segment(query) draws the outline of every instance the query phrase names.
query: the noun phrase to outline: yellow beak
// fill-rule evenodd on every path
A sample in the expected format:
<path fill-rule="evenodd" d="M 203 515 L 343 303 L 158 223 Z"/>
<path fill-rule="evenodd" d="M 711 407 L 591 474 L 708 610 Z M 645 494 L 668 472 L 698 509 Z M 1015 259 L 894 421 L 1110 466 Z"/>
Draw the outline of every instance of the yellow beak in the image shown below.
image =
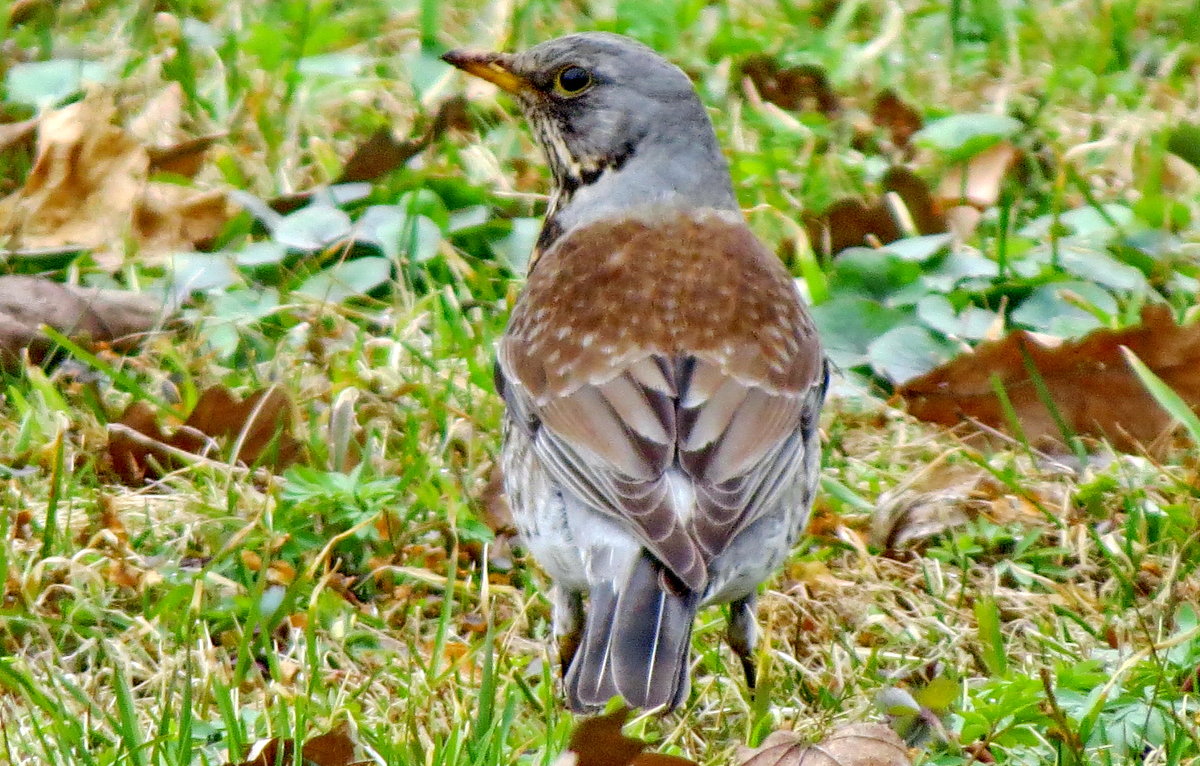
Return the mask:
<path fill-rule="evenodd" d="M 442 56 L 442 60 L 464 71 L 494 84 L 505 91 L 514 94 L 529 88 L 530 84 L 526 79 L 514 73 L 511 69 L 513 58 L 511 54 L 474 51 L 458 49 L 450 51 Z"/>

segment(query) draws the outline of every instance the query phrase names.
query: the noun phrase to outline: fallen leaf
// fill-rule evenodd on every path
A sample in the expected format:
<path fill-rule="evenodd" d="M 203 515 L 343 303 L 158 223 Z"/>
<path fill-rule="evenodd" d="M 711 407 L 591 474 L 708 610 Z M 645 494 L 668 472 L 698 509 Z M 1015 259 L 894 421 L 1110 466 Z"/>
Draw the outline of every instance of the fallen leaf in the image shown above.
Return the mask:
<path fill-rule="evenodd" d="M 697 766 L 693 760 L 677 756 L 644 752 L 648 744 L 643 741 L 625 736 L 621 731 L 629 715 L 629 708 L 622 708 L 608 714 L 591 717 L 580 722 L 572 733 L 567 750 L 554 762 L 554 766 Z"/>
<path fill-rule="evenodd" d="M 188 178 L 195 176 L 202 168 L 208 150 L 219 140 L 225 138 L 226 134 L 221 133 L 187 139 L 171 145 L 149 148 L 150 173 L 164 172 Z"/>
<path fill-rule="evenodd" d="M 140 243 L 140 252 L 169 253 L 187 249 L 208 247 L 230 216 L 230 207 L 224 191 L 203 191 L 173 184 L 156 182 L 148 184 L 133 206 L 133 230 Z"/>
<path fill-rule="evenodd" d="M 891 194 L 898 196 L 915 225 L 916 233 L 923 235 L 939 233 L 946 231 L 945 221 L 929 188 L 928 184 L 912 171 L 900 166 L 894 166 L 885 173 L 881 181 L 881 185 L 886 195 Z"/>
<path fill-rule="evenodd" d="M 302 760 L 311 766 L 351 766 L 356 763 L 369 763 L 369 761 L 354 761 L 355 744 L 349 735 L 347 725 L 343 725 L 334 730 L 314 737 L 305 742 L 301 749 Z M 294 740 L 282 738 L 272 738 L 255 744 L 247 755 L 247 760 L 235 764 L 231 762 L 225 766 L 274 766 L 278 764 L 289 764 L 293 762 Z"/>
<path fill-rule="evenodd" d="M 965 204 L 984 210 L 995 205 L 999 199 L 1003 181 L 1018 162 L 1020 154 L 1016 147 L 1008 141 L 1003 141 L 973 156 L 967 161 L 954 165 L 942 179 L 934 196 L 943 206 L 950 207 Z"/>
<path fill-rule="evenodd" d="M 184 114 L 185 96 L 182 86 L 177 82 L 172 82 L 156 94 L 147 100 L 140 113 L 129 121 L 127 130 L 131 138 L 140 144 L 147 146 L 158 146 L 182 140 L 181 126 Z"/>
<path fill-rule="evenodd" d="M 234 460 L 251 466 L 261 464 L 277 472 L 299 460 L 301 445 L 292 435 L 292 406 L 289 398 L 278 386 L 260 390 L 241 401 L 225 388 L 214 386 L 204 391 L 187 420 L 170 434 L 164 432 L 153 409 L 142 401 L 132 402 L 116 422 L 109 427 L 108 455 L 113 469 L 123 482 L 131 486 L 140 486 L 147 477 L 159 476 L 159 470 L 182 464 L 213 460 L 207 453 L 223 442 L 229 450 L 236 450 Z"/>
<path fill-rule="evenodd" d="M 8 7 L 9 23 L 14 26 L 22 24 L 31 20 L 44 11 L 52 15 L 55 8 L 54 0 L 14 0 Z"/>
<path fill-rule="evenodd" d="M 807 743 L 790 731 L 777 731 L 768 736 L 761 746 L 755 749 L 740 748 L 735 763 L 739 766 L 911 766 L 904 742 L 887 726 L 874 723 L 856 723 L 841 727 L 820 743 Z"/>
<path fill-rule="evenodd" d="M 784 109 L 795 111 L 815 111 L 830 117 L 840 112 L 840 100 L 831 88 L 824 70 L 816 65 L 803 65 L 784 68 L 771 56 L 762 55 L 750 57 L 741 63 L 740 70 L 742 78 L 748 79 L 762 98 Z"/>
<path fill-rule="evenodd" d="M 951 426 L 972 418 L 993 429 L 1010 430 L 1000 401 L 993 390 L 992 378 L 998 379 L 1014 409 L 1022 431 L 1030 444 L 1062 445 L 1062 434 L 1050 411 L 1042 403 L 1026 365 L 1026 359 L 1039 372 L 1062 419 L 1074 434 L 1107 438 L 1114 448 L 1124 451 L 1160 448 L 1159 440 L 1175 427 L 1172 419 L 1147 392 L 1122 355 L 1121 348 L 1126 346 L 1194 409 L 1200 406 L 1200 324 L 1177 326 L 1169 308 L 1158 304 L 1145 307 L 1140 326 L 1118 330 L 1100 329 L 1077 341 L 1051 345 L 1028 332 L 1018 331 L 999 341 L 982 344 L 971 352 L 904 384 L 898 392 L 906 402 L 909 412 L 920 419 Z"/>
<path fill-rule="evenodd" d="M 859 199 L 845 198 L 834 202 L 823 214 L 810 219 L 807 223 L 809 240 L 816 251 L 830 259 L 847 248 L 863 246 L 871 236 L 879 243 L 884 244 L 901 238 L 901 232 L 887 207 L 880 199 L 869 204 Z"/>
<path fill-rule="evenodd" d="M 821 215 L 807 217 L 806 229 L 814 250 L 828 259 L 849 247 L 876 246 L 889 243 L 906 236 L 946 232 L 946 221 L 938 210 L 927 184 L 918 176 L 906 168 L 895 166 L 887 171 L 881 181 L 883 196 L 869 202 L 854 198 L 844 198 L 835 202 Z"/>
<path fill-rule="evenodd" d="M 115 124 L 116 109 L 110 96 L 96 94 L 61 109 L 46 111 L 38 121 L 36 160 L 22 187 L 0 201 L 0 235 L 11 249 L 52 248 L 68 245 L 94 250 L 98 262 L 113 267 L 119 264 L 116 249 L 126 233 L 132 235 L 143 259 L 203 246 L 217 235 L 231 214 L 222 194 L 148 180 L 153 168 L 150 150 L 128 130 Z"/>
<path fill-rule="evenodd" d="M 137 346 L 142 338 L 161 323 L 166 313 L 163 303 L 144 294 L 122 291 L 85 288 L 57 283 L 42 277 L 7 275 L 0 277 L 0 368 L 12 368 L 20 363 L 23 349 L 34 363 L 40 363 L 55 344 L 41 332 L 41 326 L 46 325 L 82 344 L 105 342 L 120 350 L 129 350 Z"/>
<path fill-rule="evenodd" d="M 398 141 L 390 127 L 382 127 L 356 148 L 348 159 L 334 185 L 373 181 L 402 166 L 427 148 L 450 127 L 465 127 L 467 123 L 467 100 L 458 95 L 441 104 L 427 127 L 418 136 Z M 307 190 L 277 197 L 268 203 L 275 212 L 285 214 L 301 208 L 311 200 L 316 190 Z"/>
<path fill-rule="evenodd" d="M 494 463 L 480 498 L 482 520 L 494 534 L 494 539 L 488 549 L 488 562 L 493 570 L 507 571 L 513 568 L 512 549 L 517 533 L 508 498 L 504 491 L 502 470 L 499 463 Z"/>
<path fill-rule="evenodd" d="M 872 516 L 869 540 L 871 544 L 889 551 L 905 548 L 963 524 L 989 510 L 997 495 L 997 489 L 986 472 L 972 463 L 953 463 L 946 460 L 953 452 L 943 454 L 893 488 L 881 493 Z"/>
<path fill-rule="evenodd" d="M 36 117 L 19 122 L 7 123 L 0 125 L 0 152 L 32 140 L 35 136 L 38 123 Z"/>
<path fill-rule="evenodd" d="M 142 581 L 143 571 L 131 565 L 123 558 L 118 559 L 110 559 L 104 571 L 104 577 L 107 582 L 118 587 L 132 590 L 138 589 Z"/>
<path fill-rule="evenodd" d="M 913 107 L 904 102 L 894 91 L 887 89 L 878 94 L 873 104 L 871 112 L 871 120 L 874 124 L 887 130 L 892 143 L 897 147 L 907 147 L 913 134 L 923 127 L 923 121 L 919 112 Z"/>
<path fill-rule="evenodd" d="M 898 686 L 885 687 L 876 694 L 876 707 L 887 716 L 889 727 L 899 735 L 910 747 L 922 747 L 935 740 L 946 742 L 951 740 L 943 721 L 950 713 L 959 693 L 959 684 L 940 675 L 912 693 Z"/>

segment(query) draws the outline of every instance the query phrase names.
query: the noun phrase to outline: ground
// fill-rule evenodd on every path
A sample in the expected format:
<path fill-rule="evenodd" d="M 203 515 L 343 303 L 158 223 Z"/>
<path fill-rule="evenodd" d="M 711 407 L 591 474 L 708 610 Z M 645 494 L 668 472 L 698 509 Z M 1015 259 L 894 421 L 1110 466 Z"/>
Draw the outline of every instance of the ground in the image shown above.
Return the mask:
<path fill-rule="evenodd" d="M 864 271 L 862 252 L 831 264 L 805 224 L 847 195 L 876 199 L 887 167 L 903 163 L 935 191 L 956 165 L 1003 141 L 1018 158 L 955 244 L 1001 267 L 985 288 L 955 286 L 951 314 L 973 306 L 1011 325 L 1062 333 L 1131 324 L 1153 294 L 1186 319 L 1196 291 L 1200 54 L 1200 7 L 1182 2 L 750 2 L 308 2 L 5 2 L 3 121 L 13 124 L 90 96 L 148 147 L 210 137 L 194 168 L 151 170 L 154 182 L 203 191 L 238 191 L 241 211 L 186 248 L 106 220 L 95 242 L 48 260 L 29 249 L 6 252 L 5 270 L 179 299 L 178 319 L 149 332 L 139 349 L 64 347 L 43 365 L 8 366 L 0 393 L 0 758 L 15 764 L 216 764 L 241 762 L 254 742 L 347 730 L 368 763 L 551 763 L 576 722 L 561 706 L 542 575 L 506 538 L 492 476 L 501 406 L 491 384 L 491 358 L 543 208 L 548 174 L 511 102 L 488 86 L 464 80 L 436 58 L 451 46 L 519 48 L 572 30 L 607 29 L 637 36 L 692 74 L 731 159 L 736 189 L 752 227 L 790 266 L 838 343 L 845 329 L 829 306 L 866 297 L 907 322 L 926 316 L 895 296 L 924 283 L 922 270 Z M 676 714 L 636 716 L 627 730 L 660 751 L 720 765 L 780 727 L 816 740 L 850 721 L 888 721 L 912 737 L 919 762 L 1177 764 L 1200 758 L 1200 606 L 1197 451 L 1187 434 L 1122 455 L 1088 438 L 1065 450 L 916 421 L 895 393 L 901 361 L 874 340 L 893 328 L 886 323 L 837 359 L 842 370 L 821 422 L 826 465 L 810 531 L 761 598 L 760 688 L 751 694 L 723 637 L 723 611 L 705 610 L 695 629 L 692 695 Z M 216 453 L 121 452 L 112 446 L 133 402 L 144 402 L 169 436 L 212 387 L 232 393 Z M 1107 232 L 1080 274 L 1058 250 L 1037 273 L 1004 267 L 1056 236 L 1050 228 L 1015 229 L 1081 210 Z M 294 213 L 283 198 L 340 180 L 345 161 L 383 127 L 406 161 L 362 171 L 360 184 Z M 1006 313 L 1049 283 L 1069 279 L 1102 287 L 1068 296 L 1085 328 L 1035 320 Z M 32 140 L 0 145 L 0 192 L 19 191 L 38 155 Z M 270 426 L 248 467 L 234 459 L 258 415 L 236 403 L 270 387 Z M 920 328 L 938 354 L 956 354 L 985 335 L 962 335 Z M 913 116 L 925 125 L 962 114 L 961 134 L 904 135 Z M 766 55 L 800 80 L 754 75 Z M 1130 287 L 1113 260 L 1148 276 Z"/>

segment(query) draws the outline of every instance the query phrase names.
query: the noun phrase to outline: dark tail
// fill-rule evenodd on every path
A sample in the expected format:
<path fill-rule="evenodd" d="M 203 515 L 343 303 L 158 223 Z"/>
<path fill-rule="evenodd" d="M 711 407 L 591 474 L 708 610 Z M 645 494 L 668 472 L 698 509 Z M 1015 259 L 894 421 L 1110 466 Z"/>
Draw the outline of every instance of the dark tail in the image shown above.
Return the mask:
<path fill-rule="evenodd" d="M 566 687 L 569 705 L 578 712 L 602 707 L 611 697 L 619 694 L 629 705 L 640 708 L 675 707 L 687 693 L 688 683 L 690 636 L 699 600 L 699 596 L 667 578 L 658 562 L 645 553 L 635 563 L 625 582 L 597 584 L 590 592 L 583 640 L 567 674 Z"/>

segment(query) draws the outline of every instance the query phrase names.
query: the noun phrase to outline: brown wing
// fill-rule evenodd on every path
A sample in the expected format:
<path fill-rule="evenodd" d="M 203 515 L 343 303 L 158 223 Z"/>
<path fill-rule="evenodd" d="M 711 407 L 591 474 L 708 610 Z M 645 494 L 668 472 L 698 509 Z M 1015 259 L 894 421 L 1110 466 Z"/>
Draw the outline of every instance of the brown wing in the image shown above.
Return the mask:
<path fill-rule="evenodd" d="M 625 521 L 651 552 L 692 590 L 704 590 L 707 562 L 770 502 L 802 459 L 804 440 L 796 436 L 821 402 L 813 394 L 823 383 L 823 357 L 817 337 L 788 273 L 734 215 L 712 212 L 706 215 L 654 222 L 634 220 L 583 228 L 567 235 L 539 259 L 499 347 L 498 370 L 511 416 L 530 430 L 535 450 L 554 478 L 594 509 Z M 686 477 L 696 500 L 679 491 L 673 474 Z"/>

